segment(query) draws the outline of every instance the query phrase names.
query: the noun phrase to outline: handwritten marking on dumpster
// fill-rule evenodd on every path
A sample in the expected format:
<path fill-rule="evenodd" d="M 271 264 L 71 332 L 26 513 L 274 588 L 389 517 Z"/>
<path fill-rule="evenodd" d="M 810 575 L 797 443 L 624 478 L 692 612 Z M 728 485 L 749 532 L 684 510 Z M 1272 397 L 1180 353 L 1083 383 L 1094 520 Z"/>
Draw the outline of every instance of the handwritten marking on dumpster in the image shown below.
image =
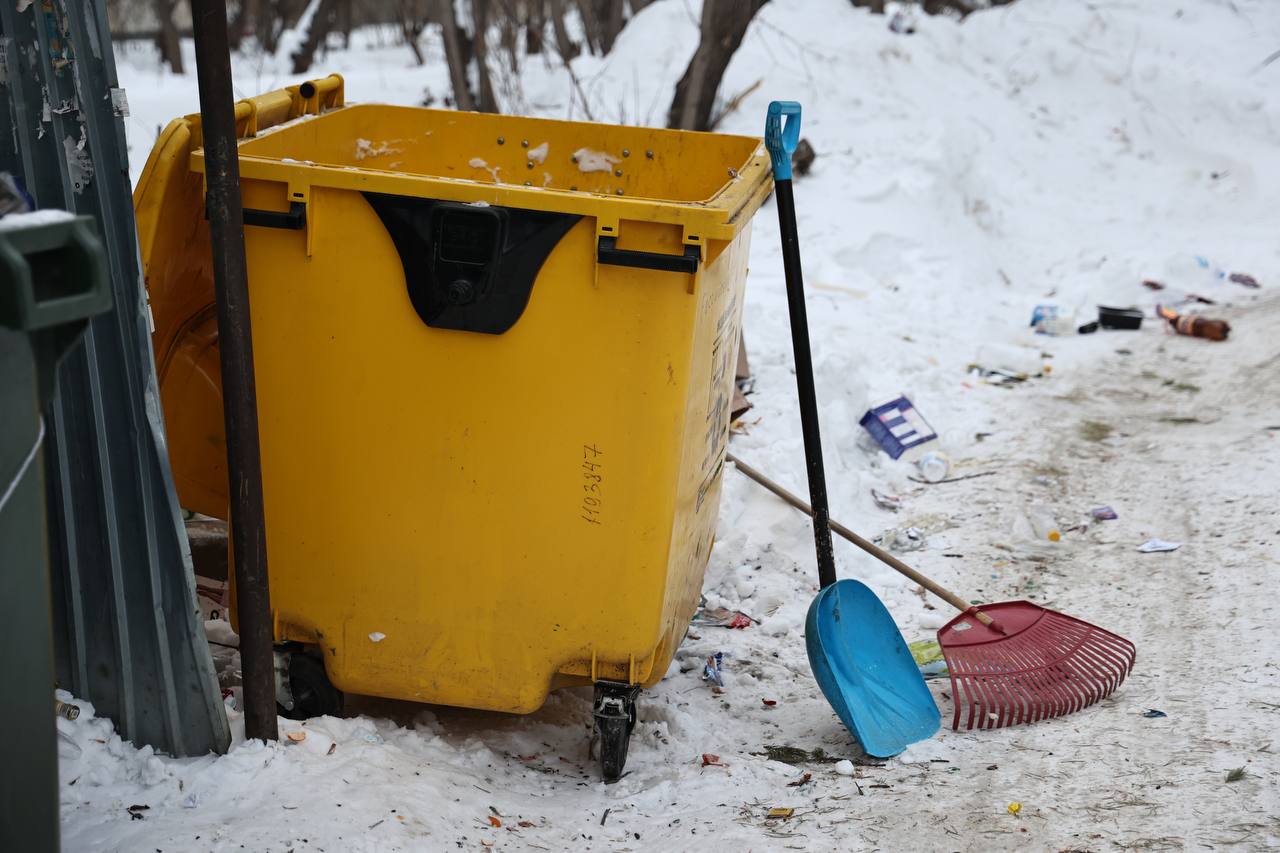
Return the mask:
<path fill-rule="evenodd" d="M 581 508 L 581 518 L 591 524 L 601 525 L 602 488 L 603 478 L 603 464 L 600 458 L 604 453 L 594 444 L 584 444 L 581 467 L 584 493 Z"/>

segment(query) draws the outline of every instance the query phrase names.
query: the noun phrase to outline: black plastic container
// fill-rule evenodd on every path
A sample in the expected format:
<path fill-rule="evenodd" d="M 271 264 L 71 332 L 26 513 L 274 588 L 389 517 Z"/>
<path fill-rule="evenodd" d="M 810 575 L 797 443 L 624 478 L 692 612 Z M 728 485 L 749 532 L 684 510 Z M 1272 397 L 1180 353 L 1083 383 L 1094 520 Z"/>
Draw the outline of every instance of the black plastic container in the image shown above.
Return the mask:
<path fill-rule="evenodd" d="M 1135 330 L 1141 327 L 1144 315 L 1141 310 L 1130 308 L 1116 308 L 1104 306 L 1098 306 L 1099 322 L 1102 328 L 1109 329 Z"/>

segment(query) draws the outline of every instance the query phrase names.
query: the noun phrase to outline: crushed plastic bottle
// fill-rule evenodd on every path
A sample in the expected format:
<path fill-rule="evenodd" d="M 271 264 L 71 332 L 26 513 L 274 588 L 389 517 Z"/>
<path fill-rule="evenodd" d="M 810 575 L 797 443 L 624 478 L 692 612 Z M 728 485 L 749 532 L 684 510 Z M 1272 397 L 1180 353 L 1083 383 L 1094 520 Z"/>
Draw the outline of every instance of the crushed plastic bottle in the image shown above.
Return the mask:
<path fill-rule="evenodd" d="M 1059 542 L 1062 538 L 1058 523 L 1051 509 L 1041 504 L 1034 504 L 1028 509 L 1027 516 L 1037 541 Z"/>

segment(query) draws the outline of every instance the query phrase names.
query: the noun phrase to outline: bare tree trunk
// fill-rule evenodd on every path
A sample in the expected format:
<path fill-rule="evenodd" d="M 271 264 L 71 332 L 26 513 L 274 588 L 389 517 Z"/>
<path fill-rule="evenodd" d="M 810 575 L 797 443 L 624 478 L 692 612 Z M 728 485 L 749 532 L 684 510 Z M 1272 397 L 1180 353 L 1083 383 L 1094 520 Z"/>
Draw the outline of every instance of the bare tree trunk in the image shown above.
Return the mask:
<path fill-rule="evenodd" d="M 546 20 L 544 0 L 528 0 L 525 25 L 525 49 L 527 54 L 532 55 L 542 54 L 543 49 L 544 33 Z"/>
<path fill-rule="evenodd" d="M 631 9 L 631 16 L 633 17 L 643 9 L 650 5 L 655 0 L 630 0 L 629 4 Z"/>
<path fill-rule="evenodd" d="M 353 6 L 354 0 L 340 0 L 340 4 L 338 8 L 338 18 L 336 28 L 341 33 L 343 49 L 349 49 L 351 32 L 353 28 Z"/>
<path fill-rule="evenodd" d="M 624 0 L 596 0 L 596 18 L 599 29 L 599 41 L 602 54 L 607 55 L 611 50 L 626 22 Z"/>
<path fill-rule="evenodd" d="M 403 38 L 413 54 L 417 65 L 421 66 L 425 65 L 425 57 L 419 43 L 420 37 L 425 27 L 426 22 L 417 15 L 414 0 L 400 0 L 398 7 L 398 16 L 401 27 Z"/>
<path fill-rule="evenodd" d="M 595 7 L 594 0 L 576 0 L 575 5 L 579 12 L 583 25 L 584 34 L 588 51 L 593 54 L 601 53 L 599 36 L 600 32 L 598 20 Z"/>
<path fill-rule="evenodd" d="M 493 90 L 488 65 L 487 33 L 489 20 L 489 0 L 471 0 L 473 20 L 473 59 L 476 69 L 476 75 L 478 86 L 478 98 L 476 107 L 479 111 L 493 113 L 499 112 Z"/>
<path fill-rule="evenodd" d="M 319 6 L 310 21 L 305 39 L 298 49 L 292 56 L 292 70 L 295 75 L 307 72 L 312 66 L 317 50 L 324 42 L 336 23 L 339 0 L 319 0 Z"/>
<path fill-rule="evenodd" d="M 459 30 L 454 12 L 453 0 L 436 0 L 436 18 L 442 29 L 442 36 L 454 97 L 454 105 L 459 110 L 475 110 L 475 100 L 472 94 L 467 77 L 468 58 L 464 53 L 462 34 Z"/>
<path fill-rule="evenodd" d="M 705 0 L 702 10 L 700 42 L 684 74 L 676 86 L 675 95 L 668 114 L 668 127 L 691 130 L 705 130 L 709 128 L 716 92 L 729 62 L 741 43 L 751 21 L 767 0 Z"/>
<path fill-rule="evenodd" d="M 549 0 L 550 15 L 552 20 L 558 53 L 563 63 L 567 63 L 578 56 L 582 47 L 570 39 L 565 22 L 566 8 L 565 0 Z"/>
<path fill-rule="evenodd" d="M 157 18 L 159 26 L 157 37 L 157 45 L 163 62 L 169 65 L 174 74 L 184 74 L 180 39 L 178 31 L 173 19 L 173 14 L 176 0 L 154 0 L 154 12 Z"/>
<path fill-rule="evenodd" d="M 501 2 L 498 12 L 501 51 L 505 56 L 513 76 L 517 75 L 519 70 L 519 33 L 522 26 L 522 11 L 510 2 Z"/>
<path fill-rule="evenodd" d="M 257 31 L 257 21 L 260 8 L 260 0 L 241 0 L 239 9 L 229 32 L 229 46 L 234 51 L 238 51 L 245 37 L 255 35 Z"/>
<path fill-rule="evenodd" d="M 281 30 L 279 23 L 283 13 L 279 0 L 260 0 L 253 20 L 257 38 L 260 48 L 268 54 L 274 54 L 278 45 L 278 41 Z"/>

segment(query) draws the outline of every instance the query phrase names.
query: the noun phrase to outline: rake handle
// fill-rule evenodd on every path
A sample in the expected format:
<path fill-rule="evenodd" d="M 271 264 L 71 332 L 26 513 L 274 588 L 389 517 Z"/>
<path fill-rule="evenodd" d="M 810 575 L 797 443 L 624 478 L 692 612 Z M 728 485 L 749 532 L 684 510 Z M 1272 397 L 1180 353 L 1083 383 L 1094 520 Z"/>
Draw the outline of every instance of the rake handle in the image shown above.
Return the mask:
<path fill-rule="evenodd" d="M 867 553 L 889 566 L 962 612 L 972 609 L 971 604 L 887 552 L 857 534 L 834 519 L 829 519 L 830 529 Z M 812 511 L 809 505 L 800 498 L 727 451 L 726 458 L 733 463 L 738 470 L 795 508 L 812 517 Z M 973 616 L 985 626 L 998 626 L 991 617 L 980 611 L 974 611 Z"/>

